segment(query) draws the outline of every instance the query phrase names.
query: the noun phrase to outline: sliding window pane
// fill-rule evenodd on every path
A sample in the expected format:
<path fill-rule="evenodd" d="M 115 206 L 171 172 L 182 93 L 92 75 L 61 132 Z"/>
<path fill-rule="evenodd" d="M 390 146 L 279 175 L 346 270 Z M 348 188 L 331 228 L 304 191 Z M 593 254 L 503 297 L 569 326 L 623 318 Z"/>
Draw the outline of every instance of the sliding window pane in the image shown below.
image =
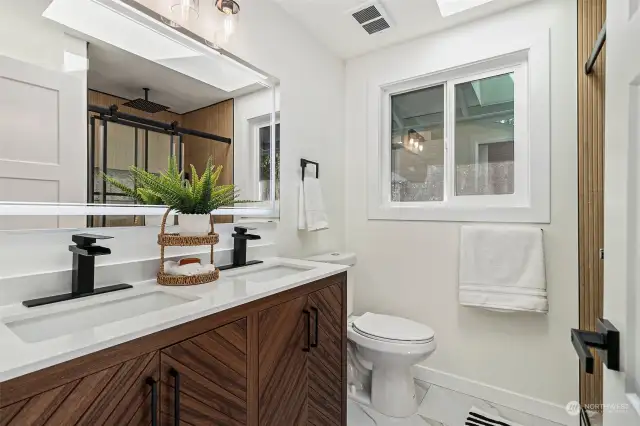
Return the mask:
<path fill-rule="evenodd" d="M 440 85 L 391 96 L 391 202 L 422 202 L 443 200 L 444 172 L 444 85 Z"/>
<path fill-rule="evenodd" d="M 455 85 L 456 106 L 455 111 L 455 145 L 456 195 L 493 195 L 514 193 L 514 90 L 513 73 L 510 73 Z"/>

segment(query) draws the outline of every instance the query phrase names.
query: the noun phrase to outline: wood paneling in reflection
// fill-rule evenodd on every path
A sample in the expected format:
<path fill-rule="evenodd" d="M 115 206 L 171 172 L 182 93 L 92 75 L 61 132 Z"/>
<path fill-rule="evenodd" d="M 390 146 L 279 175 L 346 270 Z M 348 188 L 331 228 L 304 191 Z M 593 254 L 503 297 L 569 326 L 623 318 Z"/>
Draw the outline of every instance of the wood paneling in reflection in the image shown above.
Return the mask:
<path fill-rule="evenodd" d="M 603 264 L 599 257 L 599 249 L 603 247 L 604 233 L 604 202 L 603 198 L 604 134 L 605 70 L 605 49 L 601 53 L 590 76 L 585 74 L 584 65 L 591 53 L 606 16 L 606 0 L 578 0 L 578 139 L 579 209 L 579 329 L 595 330 L 596 319 L 603 315 Z M 603 400 L 602 389 L 602 363 L 596 360 L 594 375 L 580 374 L 580 404 L 602 404 Z"/>
<path fill-rule="evenodd" d="M 190 172 L 190 165 L 193 164 L 199 175 L 203 171 L 208 158 L 212 156 L 214 164 L 223 166 L 223 171 L 218 182 L 220 184 L 233 184 L 234 154 L 233 144 L 214 141 L 193 136 L 185 136 L 183 140 L 184 144 L 184 158 L 185 170 Z M 206 132 L 233 139 L 234 127 L 234 100 L 230 99 L 183 115 L 183 126 L 189 128 Z M 216 223 L 229 223 L 233 221 L 233 216 L 216 216 Z"/>
<path fill-rule="evenodd" d="M 232 99 L 184 114 L 179 114 L 171 112 L 148 113 L 122 105 L 130 100 L 99 92 L 88 90 L 88 104 L 107 108 L 113 105 L 117 105 L 120 112 L 126 113 L 167 123 L 177 122 L 184 127 L 214 134 L 234 139 L 234 100 Z M 233 145 L 187 135 L 183 137 L 184 151 L 183 166 L 186 172 L 190 173 L 190 164 L 194 165 L 198 173 L 202 173 L 209 155 L 213 158 L 214 164 L 224 166 L 223 171 L 219 180 L 219 184 L 233 184 L 234 158 Z M 166 166 L 166 158 L 169 152 L 167 143 L 166 155 L 163 155 L 160 163 L 153 159 L 159 156 L 154 154 L 156 150 L 149 150 L 149 171 L 165 170 Z M 233 216 L 216 216 L 216 223 L 229 223 L 233 222 Z M 157 138 L 169 138 L 161 134 L 150 134 L 150 144 Z M 140 151 L 144 152 L 142 131 L 139 131 Z M 99 151 L 96 151 L 96 164 L 100 164 Z M 160 168 L 158 164 L 162 164 Z"/>

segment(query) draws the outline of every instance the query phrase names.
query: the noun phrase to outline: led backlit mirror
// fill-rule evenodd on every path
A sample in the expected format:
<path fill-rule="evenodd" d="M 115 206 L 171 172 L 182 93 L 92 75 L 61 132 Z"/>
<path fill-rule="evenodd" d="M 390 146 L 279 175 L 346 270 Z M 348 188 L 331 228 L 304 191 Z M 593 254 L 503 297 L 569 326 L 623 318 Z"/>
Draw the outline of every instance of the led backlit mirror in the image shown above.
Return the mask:
<path fill-rule="evenodd" d="M 237 185 L 240 199 L 254 201 L 215 211 L 218 222 L 231 222 L 234 216 L 260 216 L 273 217 L 278 215 L 280 122 L 278 80 L 139 4 L 129 0 L 53 0 L 20 12 L 35 25 L 58 26 L 68 42 L 61 69 L 50 69 L 20 58 L 0 55 L 0 110 L 12 112 L 0 117 L 4 129 L 0 142 L 0 230 L 15 229 L 157 225 L 166 209 L 158 200 L 129 196 L 122 186 L 137 190 L 128 170 L 134 166 L 155 174 L 164 172 L 172 155 L 188 180 L 192 178 L 192 164 L 198 174 L 202 173 L 209 157 L 223 169 L 218 183 Z M 12 8 L 1 13 L 19 13 Z M 32 125 L 35 116 L 39 125 Z"/>

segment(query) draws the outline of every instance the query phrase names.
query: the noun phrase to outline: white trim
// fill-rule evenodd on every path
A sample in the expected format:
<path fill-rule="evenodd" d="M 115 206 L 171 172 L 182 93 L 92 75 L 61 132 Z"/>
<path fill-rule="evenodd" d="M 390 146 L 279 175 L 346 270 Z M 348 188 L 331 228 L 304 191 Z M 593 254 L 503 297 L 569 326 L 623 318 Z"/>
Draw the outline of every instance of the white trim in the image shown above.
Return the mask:
<path fill-rule="evenodd" d="M 92 215 L 136 215 L 161 216 L 165 214 L 167 206 L 146 206 L 116 205 L 66 204 L 30 203 L 6 203 L 0 202 L 0 216 L 14 216 L 18 215 L 41 216 L 69 216 Z M 240 215 L 246 217 L 273 217 L 274 212 L 279 210 L 270 208 L 249 208 L 236 207 L 232 208 L 215 210 L 210 213 L 213 215 Z M 171 216 L 177 213 L 171 212 Z"/>
<path fill-rule="evenodd" d="M 416 379 L 496 404 L 500 405 L 567 426 L 579 426 L 579 417 L 573 417 L 568 414 L 565 407 L 551 402 L 542 400 L 483 383 L 433 369 L 420 365 L 415 365 L 412 370 Z"/>
<path fill-rule="evenodd" d="M 257 178 L 253 179 L 255 193 L 260 197 L 260 173 L 261 169 L 260 152 L 260 146 L 259 133 L 260 129 L 280 124 L 280 112 L 276 111 L 275 121 L 272 117 L 272 114 L 268 114 L 258 117 L 253 118 L 249 120 L 251 131 L 252 142 L 251 149 L 251 160 L 253 165 L 252 169 L 255 174 Z M 262 205 L 262 203 L 270 203 L 274 200 L 263 200 L 256 204 L 258 205 Z M 271 135 L 274 141 L 272 145 L 275 145 L 275 132 L 272 128 Z M 277 205 L 279 200 L 275 200 Z M 277 154 L 274 147 L 273 151 Z M 272 173 L 275 174 L 275 169 Z"/>
<path fill-rule="evenodd" d="M 529 47 L 504 52 L 469 64 L 461 63 L 444 70 L 432 70 L 424 75 L 384 81 L 371 81 L 368 85 L 368 125 L 367 138 L 370 142 L 367 147 L 368 218 L 376 220 L 418 220 L 550 223 L 550 44 L 549 31 L 545 32 L 530 42 Z M 454 174 L 446 164 L 451 164 L 451 159 L 445 161 L 445 194 L 443 202 L 391 203 L 390 184 L 390 122 L 390 101 L 391 95 L 443 84 L 450 86 L 445 93 L 445 98 L 451 95 L 451 81 L 458 79 L 474 80 L 478 75 L 507 73 L 510 68 L 518 69 L 514 83 L 516 89 L 526 87 L 527 96 L 516 96 L 515 110 L 524 115 L 516 120 L 519 138 L 529 142 L 516 149 L 518 158 L 528 157 L 528 165 L 517 167 L 519 190 L 517 194 L 489 196 L 485 195 L 452 197 Z M 445 155 L 451 157 L 453 153 L 452 145 L 449 141 L 451 134 L 451 112 L 445 111 Z"/>

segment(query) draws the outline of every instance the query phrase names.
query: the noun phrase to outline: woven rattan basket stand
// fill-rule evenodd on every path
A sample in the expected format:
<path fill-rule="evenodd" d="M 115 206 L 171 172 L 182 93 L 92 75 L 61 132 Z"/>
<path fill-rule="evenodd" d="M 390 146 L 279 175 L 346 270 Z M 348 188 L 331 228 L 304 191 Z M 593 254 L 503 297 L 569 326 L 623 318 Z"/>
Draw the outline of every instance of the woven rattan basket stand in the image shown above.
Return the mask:
<path fill-rule="evenodd" d="M 161 231 L 158 237 L 158 243 L 161 247 L 160 269 L 157 275 L 157 280 L 158 284 L 169 286 L 186 286 L 203 284 L 215 281 L 219 278 L 220 271 L 216 268 L 214 272 L 203 274 L 188 276 L 172 275 L 165 273 L 164 269 L 165 257 L 165 247 L 172 246 L 199 246 L 210 245 L 210 258 L 211 264 L 214 264 L 214 245 L 219 242 L 219 235 L 214 232 L 214 221 L 213 216 L 210 216 L 210 222 L 211 228 L 209 234 L 200 236 L 184 236 L 177 234 L 165 233 L 166 221 L 171 209 L 168 209 L 163 217 L 161 225 Z"/>

